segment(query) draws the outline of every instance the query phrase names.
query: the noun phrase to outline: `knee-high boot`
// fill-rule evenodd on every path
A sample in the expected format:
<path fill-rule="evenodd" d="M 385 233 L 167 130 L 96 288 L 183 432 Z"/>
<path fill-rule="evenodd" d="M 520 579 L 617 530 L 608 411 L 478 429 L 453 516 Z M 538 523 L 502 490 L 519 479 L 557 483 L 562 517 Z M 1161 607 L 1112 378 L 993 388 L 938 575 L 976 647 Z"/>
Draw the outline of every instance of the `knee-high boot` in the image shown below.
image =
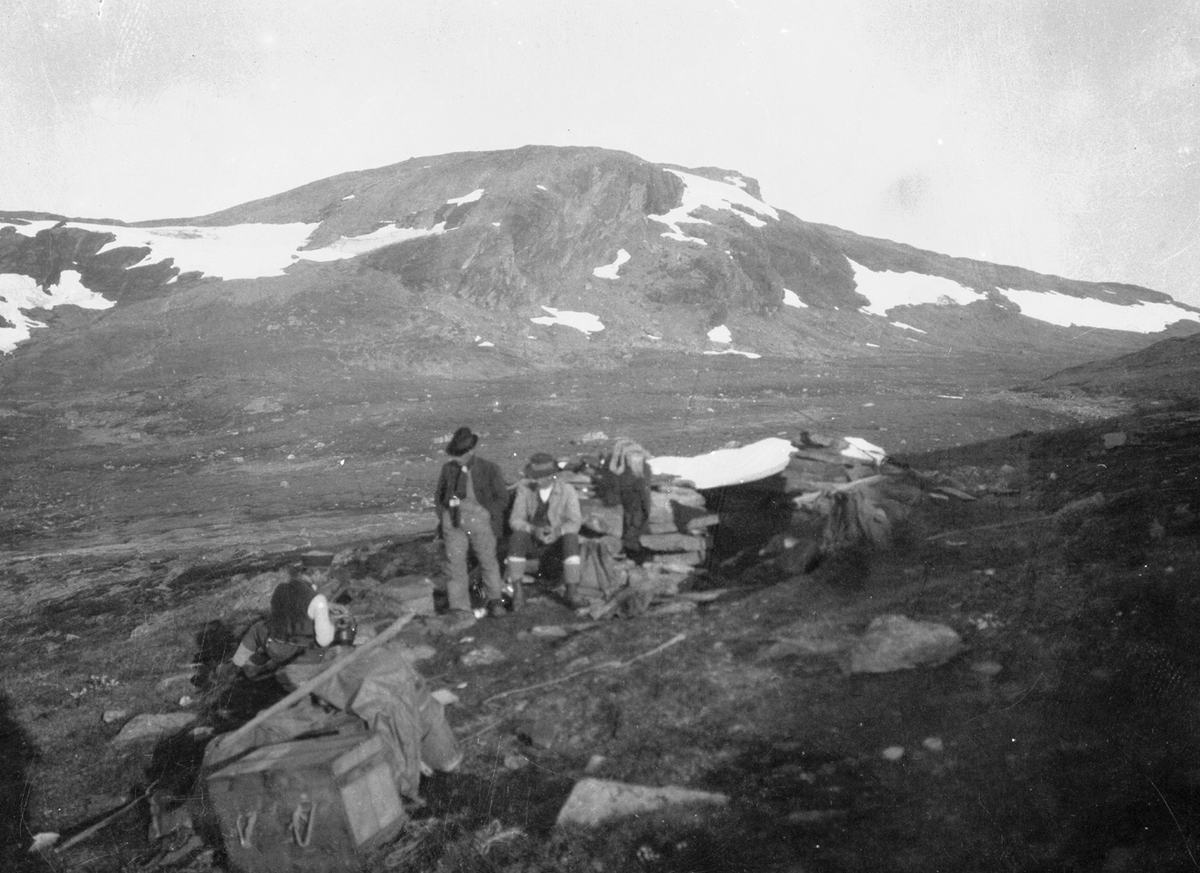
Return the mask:
<path fill-rule="evenodd" d="M 589 601 L 580 595 L 581 564 L 568 559 L 562 568 L 562 572 L 566 599 L 571 608 L 576 609 L 585 607 L 589 605 Z"/>
<path fill-rule="evenodd" d="M 525 594 L 523 590 L 523 581 L 526 562 L 525 558 L 517 558 L 509 556 L 506 563 L 506 586 L 511 592 L 511 609 L 515 613 L 525 606 Z"/>

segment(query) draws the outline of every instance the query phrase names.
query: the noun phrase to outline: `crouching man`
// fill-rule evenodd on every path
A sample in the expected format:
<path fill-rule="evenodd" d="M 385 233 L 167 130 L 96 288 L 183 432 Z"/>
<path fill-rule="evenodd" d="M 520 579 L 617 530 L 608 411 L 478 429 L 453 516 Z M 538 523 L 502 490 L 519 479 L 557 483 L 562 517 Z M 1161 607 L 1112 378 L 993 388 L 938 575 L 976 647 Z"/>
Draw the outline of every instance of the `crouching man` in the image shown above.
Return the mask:
<path fill-rule="evenodd" d="M 269 617 L 252 625 L 244 635 L 232 659 L 232 667 L 238 669 L 250 679 L 264 678 L 272 674 L 289 692 L 321 671 L 342 649 L 334 643 L 353 644 L 344 629 L 339 640 L 338 622 L 345 629 L 353 625 L 344 609 L 331 606 L 325 596 L 319 592 L 319 585 L 327 579 L 333 555 L 326 553 L 310 553 L 303 556 L 301 566 L 291 568 L 288 580 L 278 585 L 272 594 Z"/>
<path fill-rule="evenodd" d="M 271 715 L 248 732 L 237 731 L 214 740 L 206 752 L 206 763 L 228 760 L 240 752 L 316 732 L 369 731 L 381 736 L 388 750 L 400 795 L 417 800 L 421 774 L 455 771 L 464 758 L 441 705 L 413 665 L 404 645 L 395 639 L 362 652 L 354 648 L 354 626 L 348 612 L 328 602 L 317 586 L 326 580 L 332 555 L 311 552 L 272 593 L 270 615 L 248 629 L 232 659 L 217 672 L 224 679 L 274 677 L 291 692 L 328 669 L 330 676 L 317 682 L 309 696 Z"/>
<path fill-rule="evenodd" d="M 561 564 L 567 602 L 573 609 L 589 605 L 579 594 L 581 565 L 579 534 L 582 522 L 579 498 L 573 486 L 559 478 L 559 467 L 550 454 L 538 453 L 532 456 L 524 471 L 525 479 L 517 488 L 510 516 L 511 535 L 506 570 L 508 584 L 512 587 L 514 604 L 522 600 L 521 586 L 528 558 L 537 558 L 541 569 L 547 560 Z"/>

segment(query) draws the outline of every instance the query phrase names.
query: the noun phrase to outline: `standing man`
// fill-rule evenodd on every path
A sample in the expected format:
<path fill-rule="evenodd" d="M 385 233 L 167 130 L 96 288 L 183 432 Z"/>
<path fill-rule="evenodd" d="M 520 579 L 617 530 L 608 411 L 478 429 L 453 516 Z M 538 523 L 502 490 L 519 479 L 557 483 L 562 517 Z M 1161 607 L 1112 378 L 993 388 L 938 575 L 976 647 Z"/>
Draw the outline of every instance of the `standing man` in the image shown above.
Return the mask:
<path fill-rule="evenodd" d="M 514 591 L 514 602 L 518 601 L 527 557 L 539 558 L 539 570 L 543 559 L 548 557 L 560 562 L 568 602 L 574 609 L 587 605 L 578 592 L 581 570 L 579 533 L 582 521 L 579 497 L 573 486 L 558 478 L 559 469 L 554 457 L 545 453 L 539 453 L 532 456 L 525 469 L 525 481 L 518 487 L 510 517 L 511 536 L 507 570 L 508 580 Z"/>
<path fill-rule="evenodd" d="M 507 485 L 499 466 L 474 454 L 478 438 L 468 427 L 460 427 L 453 435 L 445 451 L 451 458 L 442 468 L 436 490 L 435 501 L 449 569 L 448 595 L 450 612 L 467 627 L 473 622 L 469 591 L 468 556 L 472 551 L 481 567 L 488 598 L 487 608 L 490 615 L 499 616 L 505 613 L 497 551 L 497 544 L 503 532 L 504 515 L 508 502 Z"/>

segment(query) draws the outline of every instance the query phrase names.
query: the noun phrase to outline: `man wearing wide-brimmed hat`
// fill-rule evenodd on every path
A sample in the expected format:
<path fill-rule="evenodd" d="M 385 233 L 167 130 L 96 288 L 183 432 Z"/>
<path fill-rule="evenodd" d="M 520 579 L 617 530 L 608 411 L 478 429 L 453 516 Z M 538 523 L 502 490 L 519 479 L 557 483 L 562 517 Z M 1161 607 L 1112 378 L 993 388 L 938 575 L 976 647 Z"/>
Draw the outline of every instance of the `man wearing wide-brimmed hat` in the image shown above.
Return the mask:
<path fill-rule="evenodd" d="M 537 557 L 540 565 L 544 558 L 562 562 L 562 581 L 571 607 L 587 605 L 578 594 L 581 568 L 579 533 L 582 522 L 579 498 L 573 486 L 559 478 L 559 468 L 555 459 L 545 452 L 532 455 L 525 469 L 525 481 L 517 488 L 510 516 L 511 534 L 507 567 L 508 584 L 513 588 L 514 604 L 521 599 L 521 586 L 528 557 Z"/>
<path fill-rule="evenodd" d="M 480 565 L 487 592 L 489 614 L 496 616 L 504 614 L 503 595 L 497 551 L 497 544 L 503 532 L 504 515 L 509 499 L 507 485 L 499 466 L 476 455 L 477 436 L 467 427 L 459 427 L 445 449 L 451 459 L 443 466 L 436 489 L 435 502 L 449 570 L 448 590 L 449 610 L 463 623 L 469 625 L 473 619 L 469 590 L 468 557 L 472 551 Z"/>

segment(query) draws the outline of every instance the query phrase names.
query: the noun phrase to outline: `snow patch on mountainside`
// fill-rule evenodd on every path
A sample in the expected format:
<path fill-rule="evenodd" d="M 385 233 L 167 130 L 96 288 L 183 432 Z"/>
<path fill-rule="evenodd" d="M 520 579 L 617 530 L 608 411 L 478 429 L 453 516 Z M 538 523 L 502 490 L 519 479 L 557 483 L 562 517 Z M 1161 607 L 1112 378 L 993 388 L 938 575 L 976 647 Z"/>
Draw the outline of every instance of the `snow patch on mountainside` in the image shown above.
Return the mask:
<path fill-rule="evenodd" d="M 1189 320 L 1200 322 L 1200 314 L 1173 304 L 1142 301 L 1129 306 L 1090 298 L 1080 298 L 1053 292 L 1044 292 L 1003 288 L 999 290 L 1002 295 L 1018 306 L 1023 315 L 1060 326 L 1110 329 L 1143 333 L 1157 332 L 1178 321 Z"/>
<path fill-rule="evenodd" d="M 396 226 L 385 226 L 367 234 L 355 237 L 344 237 L 320 249 L 307 251 L 299 251 L 291 255 L 292 258 L 319 262 L 325 262 L 349 258 L 400 242 L 422 237 L 437 235 L 445 232 L 445 222 L 440 222 L 432 228 L 404 228 Z"/>
<path fill-rule="evenodd" d="M 181 273 L 195 272 L 228 280 L 283 276 L 285 269 L 298 261 L 325 262 L 349 258 L 414 238 L 446 233 L 445 222 L 426 229 L 388 225 L 361 236 L 343 237 L 317 250 L 301 251 L 319 223 L 249 224 L 221 226 L 178 226 L 142 228 L 86 222 L 42 220 L 27 223 L 0 222 L 0 228 L 11 227 L 20 235 L 32 238 L 44 230 L 62 226 L 116 237 L 100 249 L 98 254 L 124 247 L 147 248 L 151 251 L 135 266 L 155 264 L 170 258 Z M 111 307 L 115 303 L 83 286 L 79 272 L 63 271 L 61 285 L 42 290 L 31 277 L 18 274 L 4 274 L 0 292 L 0 318 L 15 327 L 0 326 L 0 351 L 8 352 L 29 336 L 29 328 L 44 326 L 22 315 L 21 310 L 71 304 L 94 309 Z M 457 204 L 473 202 L 483 196 L 483 188 L 447 202 Z"/>
<path fill-rule="evenodd" d="M 623 248 L 618 251 L 616 259 L 610 264 L 595 268 L 592 274 L 598 278 L 615 279 L 619 278 L 618 272 L 620 267 L 625 263 L 630 260 L 631 254 Z"/>
<path fill-rule="evenodd" d="M 1072 296 L 1053 291 L 1040 291 L 1006 288 L 997 288 L 1000 294 L 1019 307 L 1022 314 L 1030 318 L 1059 326 L 1118 330 L 1142 333 L 1159 332 L 1172 324 L 1184 320 L 1200 321 L 1200 314 L 1173 303 L 1141 301 L 1127 305 L 1090 298 Z M 851 260 L 858 292 L 869 299 L 869 306 L 859 308 L 864 313 L 884 316 L 895 307 L 921 304 L 962 305 L 986 299 L 986 295 L 945 278 L 917 273 L 875 272 Z M 893 325 L 910 330 L 918 330 L 902 322 L 892 321 Z"/>
<path fill-rule="evenodd" d="M 56 226 L 59 222 L 55 220 L 37 220 L 22 224 L 17 224 L 9 222 L 0 222 L 0 228 L 9 227 L 13 228 L 16 232 L 24 236 L 33 238 L 39 232 Z"/>
<path fill-rule="evenodd" d="M 753 227 L 763 227 L 767 223 L 758 216 L 763 215 L 775 220 L 779 220 L 778 212 L 772 207 L 748 193 L 744 188 L 744 183 L 736 184 L 714 180 L 672 169 L 668 169 L 686 184 L 681 204 L 663 215 L 648 215 L 650 219 L 666 224 L 671 229 L 663 237 L 683 242 L 693 242 L 706 245 L 705 240 L 685 235 L 678 225 L 685 223 L 712 224 L 706 220 L 692 216 L 693 211 L 706 206 L 715 210 L 728 210 L 739 216 Z"/>
<path fill-rule="evenodd" d="M 719 343 L 727 344 L 732 342 L 732 336 L 731 332 L 727 326 L 723 324 L 711 329 L 707 334 L 708 339 L 714 342 Z"/>
<path fill-rule="evenodd" d="M 141 228 L 70 222 L 65 226 L 97 233 L 113 233 L 117 238 L 100 249 L 101 253 L 122 247 L 148 247 L 150 251 L 139 264 L 144 265 L 158 263 L 170 257 L 181 272 L 197 271 L 225 279 L 244 279 L 283 275 L 283 268 L 291 263 L 291 255 L 306 242 L 318 225 L 301 223 L 279 224 L 249 224 L 214 227 L 184 226 Z"/>
<path fill-rule="evenodd" d="M 808 308 L 808 304 L 804 303 L 793 291 L 785 288 L 783 301 L 784 305 L 791 306 L 797 308 Z"/>
<path fill-rule="evenodd" d="M 466 195 L 460 197 L 448 199 L 446 202 L 451 205 L 463 205 L 480 200 L 485 192 L 484 188 L 478 188 Z"/>
<path fill-rule="evenodd" d="M 100 233 L 113 233 L 117 238 L 100 249 L 101 253 L 122 247 L 147 247 L 151 250 L 138 265 L 149 265 L 170 258 L 181 272 L 200 272 L 205 275 L 229 280 L 282 276 L 286 267 L 298 260 L 325 262 L 348 258 L 413 238 L 439 234 L 445 231 L 444 223 L 427 229 L 386 226 L 360 236 L 344 237 L 320 249 L 306 251 L 300 250 L 320 224 L 315 223 L 249 224 L 209 227 L 185 226 L 142 228 L 71 222 L 65 226 Z"/>
<path fill-rule="evenodd" d="M 44 289 L 32 278 L 19 274 L 0 274 L 0 352 L 10 353 L 20 341 L 28 339 L 32 329 L 47 326 L 24 315 L 21 310 L 48 309 L 62 305 L 73 305 L 91 309 L 105 309 L 114 306 L 113 302 L 83 286 L 78 271 L 62 271 L 59 284 Z"/>
<path fill-rule="evenodd" d="M 760 359 L 762 356 L 756 353 L 731 349 L 724 349 L 722 350 L 709 350 L 702 353 L 705 355 L 736 355 L 745 357 L 749 359 Z"/>
<path fill-rule="evenodd" d="M 587 334 L 604 330 L 604 326 L 599 317 L 591 313 L 561 310 L 543 305 L 541 308 L 549 314 L 548 316 L 534 317 L 530 319 L 534 324 L 551 325 L 560 325 L 573 328 Z"/>
<path fill-rule="evenodd" d="M 850 260 L 854 270 L 858 293 L 868 298 L 869 306 L 859 308 L 861 312 L 884 316 L 892 309 L 900 306 L 926 304 L 966 304 L 986 299 L 985 295 L 949 279 L 912 272 L 898 273 L 890 271 L 876 272 Z"/>

